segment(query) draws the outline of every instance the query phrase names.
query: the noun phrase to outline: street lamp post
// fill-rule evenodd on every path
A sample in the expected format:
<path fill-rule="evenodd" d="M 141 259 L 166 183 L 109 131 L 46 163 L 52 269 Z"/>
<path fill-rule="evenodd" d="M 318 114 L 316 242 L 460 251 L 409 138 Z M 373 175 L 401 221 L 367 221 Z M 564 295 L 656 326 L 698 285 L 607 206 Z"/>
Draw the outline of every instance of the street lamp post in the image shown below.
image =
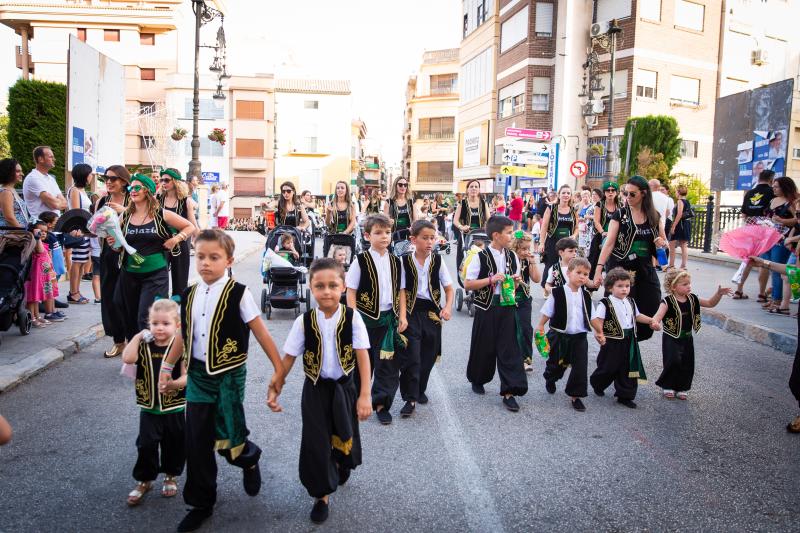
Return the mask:
<path fill-rule="evenodd" d="M 614 85 L 616 65 L 616 55 L 615 57 L 617 38 L 617 34 L 621 32 L 621 28 L 617 24 L 615 19 L 611 21 L 608 32 L 610 39 L 610 60 L 609 93 L 608 117 L 607 128 L 607 141 L 605 153 L 605 176 L 607 180 L 613 179 L 613 170 L 612 166 L 614 159 L 614 152 L 612 148 L 614 108 Z"/>

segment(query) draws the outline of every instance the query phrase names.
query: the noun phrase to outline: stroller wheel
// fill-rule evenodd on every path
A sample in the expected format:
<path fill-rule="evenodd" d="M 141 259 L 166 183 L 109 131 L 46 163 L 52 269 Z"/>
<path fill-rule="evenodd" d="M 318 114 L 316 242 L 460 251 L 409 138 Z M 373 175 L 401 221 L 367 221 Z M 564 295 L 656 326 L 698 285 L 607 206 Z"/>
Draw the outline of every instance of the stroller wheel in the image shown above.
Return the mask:
<path fill-rule="evenodd" d="M 268 294 L 266 288 L 264 288 L 263 290 L 262 288 L 261 299 L 261 311 L 266 314 L 268 305 Z"/>
<path fill-rule="evenodd" d="M 456 305 L 457 311 L 461 311 L 463 306 L 464 298 L 463 290 L 461 288 L 457 288 L 456 291 Z"/>
<path fill-rule="evenodd" d="M 18 314 L 17 324 L 20 330 L 20 334 L 24 336 L 29 334 L 32 326 L 32 316 L 30 312 L 26 308 L 25 311 Z"/>
<path fill-rule="evenodd" d="M 268 303 L 264 312 L 267 320 L 270 320 L 271 318 L 272 309 L 270 305 Z"/>

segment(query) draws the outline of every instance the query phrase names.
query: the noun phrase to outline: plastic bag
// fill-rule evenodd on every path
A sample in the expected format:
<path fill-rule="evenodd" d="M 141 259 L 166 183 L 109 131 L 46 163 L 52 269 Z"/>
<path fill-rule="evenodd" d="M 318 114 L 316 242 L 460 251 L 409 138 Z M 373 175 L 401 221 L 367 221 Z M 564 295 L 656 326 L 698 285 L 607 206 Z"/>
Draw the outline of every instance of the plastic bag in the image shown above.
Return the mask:
<path fill-rule="evenodd" d="M 537 330 L 534 334 L 534 343 L 536 347 L 542 358 L 547 359 L 549 355 L 550 348 L 548 339 L 546 335 Z"/>
<path fill-rule="evenodd" d="M 792 299 L 796 299 L 800 298 L 800 268 L 793 265 L 786 265 L 787 278 L 789 282 L 792 295 Z"/>
<path fill-rule="evenodd" d="M 500 298 L 500 306 L 516 306 L 516 290 L 513 278 L 507 274 L 501 283 Z"/>

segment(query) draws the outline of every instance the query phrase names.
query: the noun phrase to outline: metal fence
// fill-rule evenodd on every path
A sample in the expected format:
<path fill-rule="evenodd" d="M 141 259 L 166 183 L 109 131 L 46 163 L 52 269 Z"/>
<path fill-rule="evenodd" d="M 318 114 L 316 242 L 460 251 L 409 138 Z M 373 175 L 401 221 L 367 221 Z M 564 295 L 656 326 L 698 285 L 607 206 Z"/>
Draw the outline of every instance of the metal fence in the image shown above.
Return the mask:
<path fill-rule="evenodd" d="M 718 220 L 714 221 L 714 197 L 710 196 L 706 205 L 692 205 L 695 216 L 692 222 L 689 244 L 690 248 L 701 249 L 706 252 L 712 252 L 714 242 L 718 242 L 721 235 L 727 231 L 737 228 L 743 225 L 740 206 L 720 206 Z"/>

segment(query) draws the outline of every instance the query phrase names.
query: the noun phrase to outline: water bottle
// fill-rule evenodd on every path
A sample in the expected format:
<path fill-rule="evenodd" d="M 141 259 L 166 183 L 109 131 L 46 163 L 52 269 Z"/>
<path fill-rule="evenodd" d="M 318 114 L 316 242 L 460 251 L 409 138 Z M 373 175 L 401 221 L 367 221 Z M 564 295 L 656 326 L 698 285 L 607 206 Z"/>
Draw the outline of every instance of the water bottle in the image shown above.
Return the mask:
<path fill-rule="evenodd" d="M 660 266 L 664 267 L 668 264 L 668 260 L 667 256 L 666 249 L 662 247 L 656 249 L 656 254 L 657 260 Z"/>

